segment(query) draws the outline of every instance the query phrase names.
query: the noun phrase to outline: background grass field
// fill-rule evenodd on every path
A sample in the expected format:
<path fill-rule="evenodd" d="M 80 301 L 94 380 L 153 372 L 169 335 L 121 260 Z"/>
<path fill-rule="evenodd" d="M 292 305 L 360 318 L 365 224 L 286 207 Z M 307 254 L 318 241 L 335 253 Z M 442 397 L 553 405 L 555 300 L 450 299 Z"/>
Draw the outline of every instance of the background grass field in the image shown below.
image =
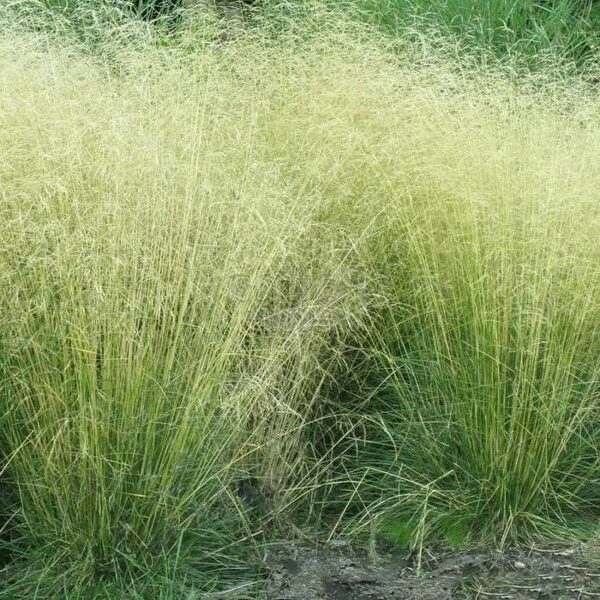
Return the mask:
<path fill-rule="evenodd" d="M 250 7 L 196 6 L 177 17 L 150 21 L 126 3 L 21 1 L 0 7 L 0 533 L 3 598 L 193 598 L 257 574 L 265 542 L 286 537 L 380 539 L 418 551 L 426 545 L 484 543 L 497 548 L 535 540 L 589 538 L 596 534 L 600 489 L 600 243 L 600 105 L 597 97 L 596 6 L 585 2 L 458 3 L 360 2 L 262 2 Z"/>

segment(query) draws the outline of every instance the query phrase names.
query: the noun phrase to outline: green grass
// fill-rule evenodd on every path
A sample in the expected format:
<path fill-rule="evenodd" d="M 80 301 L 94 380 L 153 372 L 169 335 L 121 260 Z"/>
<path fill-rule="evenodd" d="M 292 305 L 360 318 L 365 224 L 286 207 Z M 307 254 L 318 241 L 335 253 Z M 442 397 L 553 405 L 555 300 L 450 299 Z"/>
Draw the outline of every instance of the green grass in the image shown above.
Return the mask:
<path fill-rule="evenodd" d="M 430 495 L 427 510 L 467 514 L 476 535 L 482 530 L 496 536 L 500 543 L 536 530 L 547 531 L 560 522 L 568 526 L 570 518 L 595 514 L 599 492 L 598 438 L 599 314 L 596 234 L 598 218 L 591 201 L 581 215 L 572 215 L 567 191 L 536 198 L 528 185 L 528 197 L 516 190 L 496 185 L 491 176 L 483 185 L 491 187 L 487 202 L 480 194 L 467 199 L 439 193 L 445 200 L 435 207 L 419 208 L 409 222 L 422 221 L 429 235 L 405 233 L 414 262 L 403 266 L 409 272 L 398 281 L 394 297 L 402 303 L 391 309 L 391 322 L 382 342 L 390 361 L 390 376 L 379 393 L 388 411 L 386 425 L 392 431 L 404 477 L 415 480 L 415 499 L 404 503 L 399 510 L 425 510 L 423 496 Z M 519 162 L 523 165 L 536 153 L 530 146 Z M 398 481 L 399 489 L 411 490 L 413 483 Z M 560 141 L 548 145 L 555 150 Z"/>
<path fill-rule="evenodd" d="M 375 332 L 374 355 L 367 368 L 373 391 L 362 409 L 371 419 L 380 419 L 382 432 L 374 435 L 359 462 L 367 463 L 365 493 L 379 492 L 379 515 L 384 530 L 399 528 L 399 537 L 447 537 L 448 514 L 457 523 L 466 523 L 471 539 L 486 539 L 500 545 L 539 535 L 554 535 L 587 518 L 594 523 L 600 485 L 598 454 L 600 311 L 598 262 L 600 225 L 594 164 L 597 144 L 590 135 L 597 125 L 597 117 L 587 112 L 593 101 L 590 96 L 552 99 L 549 92 L 529 92 L 494 86 L 493 92 L 462 83 L 458 98 L 444 90 L 453 87 L 451 80 L 427 95 L 427 104 L 420 104 L 422 91 L 405 92 L 418 108 L 401 124 L 392 124 L 392 130 L 411 130 L 411 163 L 396 166 L 397 180 L 388 171 L 380 175 L 397 201 L 389 210 L 391 226 L 376 257 L 385 268 L 381 294 L 390 301 Z M 564 102 L 585 112 L 584 118 L 559 107 Z M 373 510 L 366 512 L 367 525 L 373 524 Z M 378 368 L 380 380 L 371 374 Z"/>
<path fill-rule="evenodd" d="M 367 15 L 386 31 L 396 35 L 405 25 L 437 27 L 457 38 L 465 47 L 475 49 L 492 48 L 498 56 L 524 54 L 532 57 L 539 53 L 554 53 L 567 59 L 584 60 L 594 55 L 598 47 L 598 9 L 593 2 L 579 2 L 571 0 L 540 0 L 499 1 L 495 2 L 455 0 L 449 2 L 397 0 L 365 0 L 361 3 Z"/>
<path fill-rule="evenodd" d="M 458 52 L 476 57 L 479 62 L 517 63 L 527 68 L 542 69 L 547 58 L 576 64 L 583 67 L 598 63 L 598 53 L 600 49 L 600 9 L 596 2 L 572 0 L 501 0 L 490 2 L 486 0 L 452 0 L 445 2 L 433 0 L 325 0 L 265 0 L 256 12 L 266 12 L 271 20 L 284 13 L 292 20 L 325 11 L 329 16 L 324 18 L 331 20 L 334 13 L 343 14 L 371 26 L 393 40 L 408 39 L 418 40 L 423 36 L 440 35 L 456 42 Z"/>
<path fill-rule="evenodd" d="M 170 34 L 113 9 L 80 8 L 77 17 L 23 3 L 0 11 L 0 310 L 0 539 L 7 558 L 0 598 L 190 598 L 257 577 L 265 541 L 302 531 L 326 537 L 365 531 L 416 551 L 439 541 L 457 547 L 477 540 L 501 546 L 537 537 L 583 535 L 595 525 L 599 495 L 600 211 L 598 201 L 599 102 L 590 83 L 548 56 L 543 70 L 528 75 L 455 57 L 456 42 L 426 35 L 390 45 L 389 38 L 330 7 L 313 5 L 301 19 L 292 5 L 256 12 L 244 30 L 208 17 Z"/>
<path fill-rule="evenodd" d="M 42 0 L 53 20 L 58 19 L 75 27 L 87 38 L 103 21 L 131 23 L 131 18 L 154 22 L 172 36 L 192 20 L 210 20 L 214 14 L 239 14 L 246 28 L 259 23 L 262 30 L 274 29 L 281 33 L 300 26 L 305 30 L 318 24 L 319 28 L 339 27 L 339 22 L 353 21 L 367 25 L 394 41 L 405 39 L 418 40 L 422 37 L 440 36 L 455 41 L 457 53 L 473 55 L 480 63 L 496 62 L 517 64 L 521 68 L 543 70 L 548 60 L 573 64 L 582 69 L 597 68 L 600 49 L 600 6 L 592 0 L 499 0 L 492 2 L 485 0 L 453 0 L 446 2 L 435 0 L 260 0 L 254 3 L 233 0 L 193 1 L 184 4 L 179 0 L 89 0 L 74 2 L 67 0 Z M 39 14 L 40 3 L 35 0 L 17 0 L 10 9 Z"/>
<path fill-rule="evenodd" d="M 273 512 L 288 503 L 292 484 L 309 486 L 319 473 L 310 464 L 310 446 L 302 442 L 304 421 L 310 419 L 324 381 L 335 371 L 344 332 L 361 315 L 361 280 L 347 269 L 353 241 L 342 242 L 320 215 L 330 205 L 311 181 L 328 160 L 313 146 L 314 170 L 294 170 L 293 132 L 282 128 L 293 107 L 280 103 L 297 82 L 275 77 L 276 58 L 265 53 L 255 66 L 244 44 L 225 53 L 173 54 L 149 48 L 124 59 L 121 74 L 111 75 L 102 64 L 59 48 L 48 51 L 35 40 L 4 39 L 0 48 L 3 60 L 1 104 L 12 107 L 2 117 L 2 293 L 0 300 L 2 361 L 3 447 L 8 464 L 6 479 L 17 492 L 13 528 L 28 547 L 40 548 L 44 569 L 68 573 L 70 585 L 117 574 L 132 581 L 188 547 L 201 550 L 194 565 L 212 564 L 213 571 L 238 553 L 231 540 L 259 538 L 265 522 L 252 522 L 253 512 L 237 491 L 240 480 L 256 479 Z"/>

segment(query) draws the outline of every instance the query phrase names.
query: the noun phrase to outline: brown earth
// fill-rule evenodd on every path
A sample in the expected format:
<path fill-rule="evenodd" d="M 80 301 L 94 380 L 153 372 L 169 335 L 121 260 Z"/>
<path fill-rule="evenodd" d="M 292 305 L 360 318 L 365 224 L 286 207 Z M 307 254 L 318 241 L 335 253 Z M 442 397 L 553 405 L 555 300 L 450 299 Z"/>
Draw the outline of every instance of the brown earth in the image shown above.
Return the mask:
<path fill-rule="evenodd" d="M 550 547 L 494 553 L 489 551 L 443 552 L 421 556 L 421 569 L 417 569 L 417 558 L 399 553 L 370 556 L 366 552 L 352 550 L 340 541 L 324 548 L 311 549 L 290 544 L 267 558 L 268 582 L 266 590 L 259 596 L 269 600 L 443 600 L 451 599 L 492 598 L 500 600 L 561 599 L 583 599 L 600 597 L 600 564 L 595 568 L 584 547 Z"/>

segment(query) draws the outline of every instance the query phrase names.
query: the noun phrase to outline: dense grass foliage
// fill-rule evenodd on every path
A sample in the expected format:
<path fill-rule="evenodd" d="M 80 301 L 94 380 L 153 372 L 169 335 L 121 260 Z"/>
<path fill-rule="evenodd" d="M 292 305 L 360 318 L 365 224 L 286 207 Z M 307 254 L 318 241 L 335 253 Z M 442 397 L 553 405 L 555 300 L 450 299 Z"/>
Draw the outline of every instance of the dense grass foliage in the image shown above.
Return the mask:
<path fill-rule="evenodd" d="M 565 0 L 501 0 L 490 2 L 483 0 L 452 0 L 444 3 L 433 0 L 362 0 L 361 4 L 368 18 L 390 33 L 397 34 L 404 27 L 411 24 L 419 29 L 426 27 L 439 28 L 458 39 L 464 48 L 481 49 L 493 49 L 498 57 L 523 54 L 533 57 L 539 53 L 557 54 L 567 59 L 582 61 L 592 58 L 598 48 L 600 25 L 600 14 L 597 4 L 591 1 Z"/>
<path fill-rule="evenodd" d="M 404 193 L 389 239 L 378 258 L 386 267 L 383 292 L 391 301 L 389 314 L 382 321 L 380 345 L 381 378 L 366 409 L 379 411 L 386 435 L 361 460 L 370 455 L 370 486 L 381 491 L 381 522 L 390 537 L 409 541 L 441 534 L 457 540 L 490 536 L 499 544 L 533 534 L 553 535 L 597 514 L 600 486 L 598 410 L 600 365 L 600 302 L 599 296 L 600 224 L 595 163 L 598 147 L 591 131 L 597 127 L 597 114 L 588 122 L 594 100 L 579 98 L 585 115 L 559 106 L 575 98 L 550 99 L 541 93 L 520 94 L 495 86 L 492 93 L 464 89 L 458 98 L 435 92 L 410 120 L 418 135 L 410 137 L 418 168 L 408 176 L 408 183 L 390 185 Z M 407 177 L 405 164 L 397 170 Z M 453 114 L 461 117 L 448 126 Z"/>
<path fill-rule="evenodd" d="M 224 54 L 168 55 L 148 50 L 127 58 L 120 73 L 112 76 L 103 66 L 61 50 L 3 40 L 2 47 L 2 140 L 2 336 L 3 449 L 8 460 L 8 479 L 19 490 L 14 523 L 37 548 L 49 548 L 51 562 L 69 566 L 69 585 L 114 571 L 132 577 L 166 555 L 180 554 L 185 533 L 201 538 L 190 543 L 218 564 L 228 542 L 219 534 L 223 522 L 235 536 L 253 537 L 257 525 L 247 523 L 243 481 L 258 481 L 273 510 L 287 503 L 291 486 L 311 482 L 310 447 L 302 442 L 304 420 L 311 419 L 323 384 L 335 370 L 344 332 L 361 318 L 364 289 L 360 274 L 349 269 L 355 240 L 342 240 L 325 215 L 337 195 L 328 196 L 314 181 L 329 169 L 328 154 L 307 138 L 294 141 L 297 126 L 285 124 L 296 111 L 286 98 L 317 65 L 303 67 L 298 80 L 284 76 L 290 65 L 264 53 L 258 65 L 251 59 L 253 47 L 237 47 Z M 298 170 L 297 159 L 308 152 L 314 164 Z"/>
<path fill-rule="evenodd" d="M 444 2 L 429 0 L 78 0 L 42 0 L 42 5 L 47 7 L 54 16 L 66 17 L 71 24 L 83 25 L 88 32 L 99 24 L 98 16 L 123 22 L 135 17 L 163 26 L 172 36 L 190 15 L 193 20 L 206 20 L 216 13 L 239 13 L 247 28 L 260 22 L 262 29 L 276 29 L 279 33 L 317 21 L 322 28 L 338 27 L 340 22 L 349 20 L 370 25 L 391 40 L 406 39 L 418 40 L 422 36 L 440 35 L 456 42 L 461 53 L 469 53 L 480 62 L 516 63 L 527 68 L 542 69 L 549 58 L 585 68 L 597 64 L 600 50 L 600 4 L 592 0 L 455 0 Z M 8 6 L 14 9 L 37 13 L 40 5 L 39 0 L 16 0 Z"/>
<path fill-rule="evenodd" d="M 441 2 L 433 0 L 262 0 L 253 14 L 273 22 L 285 17 L 279 24 L 283 29 L 298 18 L 326 14 L 325 19 L 331 21 L 336 13 L 370 25 L 393 40 L 401 38 L 418 40 L 423 36 L 439 35 L 456 42 L 461 53 L 469 53 L 481 63 L 497 62 L 504 63 L 509 62 L 536 69 L 542 68 L 547 58 L 576 64 L 581 68 L 597 62 L 600 48 L 600 5 L 590 0 L 453 0 Z"/>
<path fill-rule="evenodd" d="M 591 532 L 598 517 L 600 489 L 600 202 L 600 104 L 589 82 L 555 66 L 527 77 L 451 57 L 457 46 L 438 38 L 390 46 L 388 38 L 325 6 L 295 21 L 292 3 L 236 29 L 214 17 L 167 34 L 131 17 L 113 4 L 97 12 L 87 3 L 68 14 L 22 1 L 0 12 L 0 357 L 0 538 L 7 560 L 0 598 L 192 598 L 248 574 L 265 540 L 301 530 L 326 536 L 361 531 L 421 550 L 425 543 L 483 541 L 501 545 L 541 536 Z"/>

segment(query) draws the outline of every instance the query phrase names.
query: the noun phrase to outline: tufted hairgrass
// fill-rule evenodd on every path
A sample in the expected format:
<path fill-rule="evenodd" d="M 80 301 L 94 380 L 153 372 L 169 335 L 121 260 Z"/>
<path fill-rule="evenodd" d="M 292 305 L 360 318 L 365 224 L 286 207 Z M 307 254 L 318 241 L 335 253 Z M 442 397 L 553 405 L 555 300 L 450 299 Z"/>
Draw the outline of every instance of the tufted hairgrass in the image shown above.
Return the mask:
<path fill-rule="evenodd" d="M 426 90 L 417 83 L 404 89 L 389 130 L 404 132 L 386 153 L 393 167 L 378 170 L 381 195 L 387 190 L 389 203 L 387 231 L 376 245 L 374 270 L 381 272 L 381 294 L 390 302 L 374 331 L 373 355 L 366 368 L 372 389 L 361 410 L 368 420 L 379 423 L 358 462 L 363 462 L 364 489 L 372 502 L 362 523 L 370 527 L 377 521 L 387 535 L 419 543 L 424 539 L 454 537 L 458 527 L 465 541 L 483 538 L 501 546 L 514 541 L 572 533 L 596 518 L 600 487 L 599 439 L 600 257 L 600 217 L 596 168 L 598 117 L 597 101 L 582 88 L 510 86 L 487 76 L 469 81 L 446 72 L 427 80 Z"/>
<path fill-rule="evenodd" d="M 21 21 L 8 23 L 0 37 L 0 442 L 5 546 L 12 554 L 0 597 L 193 597 L 244 576 L 260 560 L 261 542 L 272 534 L 329 524 L 330 531 L 368 529 L 417 548 L 435 539 L 484 539 L 503 544 L 537 534 L 549 535 L 597 517 L 598 486 L 599 262 L 598 102 L 587 83 L 557 68 L 523 78 L 448 58 L 456 48 L 437 39 L 392 52 L 378 34 L 340 17 L 323 29 L 321 20 L 214 35 L 165 44 L 140 22 L 102 21 L 103 35 L 61 37 L 60 22 L 45 30 Z"/>
<path fill-rule="evenodd" d="M 2 448 L 7 468 L 5 479 L 14 490 L 12 526 L 22 541 L 15 553 L 34 547 L 45 570 L 54 566 L 67 589 L 117 575 L 130 582 L 151 572 L 169 556 L 171 570 L 191 552 L 197 569 L 211 564 L 210 580 L 220 568 L 232 570 L 239 550 L 232 542 L 261 536 L 266 502 L 271 512 L 288 504 L 291 486 L 312 481 L 310 440 L 304 442 L 304 422 L 315 418 L 321 390 L 338 367 L 344 335 L 360 320 L 365 304 L 364 275 L 352 267 L 353 241 L 339 234 L 326 215 L 337 196 L 322 190 L 316 181 L 329 169 L 329 151 L 295 134 L 293 106 L 284 102 L 320 69 L 316 60 L 291 77 L 275 55 L 264 48 L 258 62 L 249 54 L 254 44 L 195 55 L 144 48 L 109 66 L 69 49 L 41 45 L 36 38 L 10 39 L 2 39 L 0 207 L 2 406 Z M 297 159 L 308 152 L 307 169 L 298 169 Z"/>

